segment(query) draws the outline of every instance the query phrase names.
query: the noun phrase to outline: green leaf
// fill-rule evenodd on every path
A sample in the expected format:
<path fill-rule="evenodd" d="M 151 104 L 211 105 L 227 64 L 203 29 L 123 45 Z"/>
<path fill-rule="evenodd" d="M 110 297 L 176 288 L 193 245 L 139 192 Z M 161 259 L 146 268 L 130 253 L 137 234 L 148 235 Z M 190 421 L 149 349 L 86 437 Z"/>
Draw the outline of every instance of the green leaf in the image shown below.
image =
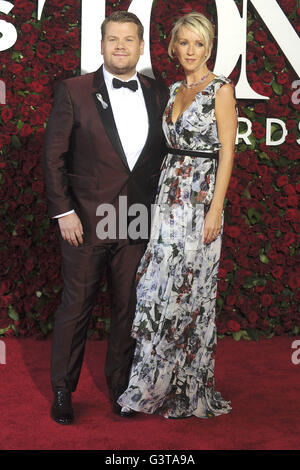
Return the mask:
<path fill-rule="evenodd" d="M 254 285 L 254 279 L 253 281 L 252 277 L 246 277 L 244 282 L 243 287 L 249 289 L 253 287 Z"/>
<path fill-rule="evenodd" d="M 282 95 L 283 89 L 282 85 L 278 84 L 274 79 L 272 83 L 272 88 L 275 93 L 280 96 Z"/>
<path fill-rule="evenodd" d="M 18 60 L 18 59 L 23 57 L 22 52 L 20 51 L 13 51 L 12 54 L 12 60 Z"/>
<path fill-rule="evenodd" d="M 237 332 L 233 332 L 233 333 L 232 335 L 235 340 L 238 341 L 241 339 L 242 335 L 242 331 L 241 330 Z"/>
<path fill-rule="evenodd" d="M 248 334 L 247 331 L 243 330 L 242 331 L 242 338 L 247 340 L 251 340 L 251 339 Z"/>
<path fill-rule="evenodd" d="M 298 325 L 295 325 L 292 331 L 292 334 L 297 335 L 298 335 L 298 334 L 300 330 Z"/>
<path fill-rule="evenodd" d="M 17 148 L 21 148 L 21 143 L 19 139 L 16 135 L 12 135 L 11 140 L 13 147 Z"/>
<path fill-rule="evenodd" d="M 88 328 L 87 334 L 87 338 L 90 339 L 94 333 L 94 329 L 90 328 L 89 330 Z"/>
<path fill-rule="evenodd" d="M 264 152 L 260 152 L 259 154 L 259 158 L 263 160 L 268 160 L 270 159 L 268 155 Z"/>
<path fill-rule="evenodd" d="M 10 304 L 8 307 L 8 315 L 12 320 L 17 321 L 19 320 L 19 316 L 18 314 Z"/>
<path fill-rule="evenodd" d="M 258 341 L 259 337 L 259 332 L 256 330 L 250 327 L 248 328 L 246 329 L 248 330 L 246 330 L 249 336 L 252 340 Z"/>
<path fill-rule="evenodd" d="M 3 329 L 0 329 L 0 335 L 4 335 L 12 326 L 13 325 L 9 325 L 9 326 Z"/>
<path fill-rule="evenodd" d="M 269 260 L 265 254 L 260 254 L 259 257 L 261 262 L 265 264 L 268 264 L 269 262 Z"/>
<path fill-rule="evenodd" d="M 280 168 L 284 168 L 285 167 L 289 164 L 289 160 L 283 157 L 281 157 L 277 160 L 275 160 L 275 165 Z"/>
<path fill-rule="evenodd" d="M 43 322 L 39 322 L 39 325 L 41 330 L 45 337 L 46 336 L 48 332 L 48 328 L 47 325 Z"/>
<path fill-rule="evenodd" d="M 55 294 L 60 292 L 62 288 L 62 286 L 53 286 L 53 291 Z"/>
<path fill-rule="evenodd" d="M 256 224 L 260 220 L 261 216 L 261 214 L 254 208 L 250 208 L 248 211 L 248 217 L 252 225 Z"/>
<path fill-rule="evenodd" d="M 251 119 L 255 120 L 257 118 L 256 114 L 253 109 L 252 109 L 245 107 L 244 106 L 243 110 L 246 115 L 249 119 Z"/>
<path fill-rule="evenodd" d="M 246 189 L 245 187 L 244 194 L 247 200 L 250 200 L 251 199 L 251 195 L 247 187 Z"/>
<path fill-rule="evenodd" d="M 17 337 L 19 334 L 18 329 L 15 324 L 12 324 L 11 327 Z"/>
<path fill-rule="evenodd" d="M 268 59 L 269 58 L 266 58 L 264 62 L 264 67 L 266 71 L 271 72 L 273 67 L 272 64 L 271 65 Z"/>

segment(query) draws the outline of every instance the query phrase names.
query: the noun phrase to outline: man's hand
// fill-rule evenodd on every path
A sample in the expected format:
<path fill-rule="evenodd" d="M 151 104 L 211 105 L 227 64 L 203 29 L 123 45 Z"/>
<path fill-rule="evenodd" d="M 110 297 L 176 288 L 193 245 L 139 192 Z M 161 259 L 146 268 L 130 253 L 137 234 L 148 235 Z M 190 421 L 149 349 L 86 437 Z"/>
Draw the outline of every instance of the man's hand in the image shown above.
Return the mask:
<path fill-rule="evenodd" d="M 83 228 L 80 220 L 76 213 L 73 213 L 68 215 L 60 217 L 58 220 L 59 225 L 62 237 L 65 240 L 72 246 L 76 246 L 77 247 L 79 243 L 82 244 L 84 239 L 82 238 L 83 232 Z"/>

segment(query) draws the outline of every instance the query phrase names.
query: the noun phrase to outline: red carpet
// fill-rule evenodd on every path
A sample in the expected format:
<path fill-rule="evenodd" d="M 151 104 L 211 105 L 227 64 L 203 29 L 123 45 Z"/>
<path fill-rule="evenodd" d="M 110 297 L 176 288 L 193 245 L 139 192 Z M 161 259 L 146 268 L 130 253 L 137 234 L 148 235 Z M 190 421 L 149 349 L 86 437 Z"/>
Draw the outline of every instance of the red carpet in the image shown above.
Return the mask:
<path fill-rule="evenodd" d="M 216 364 L 216 390 L 220 391 L 225 399 L 231 400 L 233 409 L 230 414 L 206 420 L 194 418 L 182 420 L 167 420 L 161 417 L 141 414 L 134 418 L 126 419 L 113 415 L 110 410 L 103 369 L 106 342 L 87 342 L 85 361 L 77 391 L 72 395 L 76 420 L 74 425 L 65 427 L 55 423 L 49 417 L 49 410 L 52 399 L 49 378 L 50 341 L 37 341 L 33 339 L 4 339 L 6 346 L 6 364 L 0 364 L 1 387 L 0 392 L 1 413 L 0 444 L 2 450 L 50 449 L 57 450 L 89 449 L 122 450 L 193 450 L 197 449 L 212 450 L 242 449 L 275 450 L 282 449 L 287 450 L 300 449 L 300 365 L 294 365 L 291 360 L 293 341 L 300 338 L 276 337 L 269 340 L 261 340 L 257 343 L 244 341 L 236 342 L 229 337 L 218 341 Z"/>

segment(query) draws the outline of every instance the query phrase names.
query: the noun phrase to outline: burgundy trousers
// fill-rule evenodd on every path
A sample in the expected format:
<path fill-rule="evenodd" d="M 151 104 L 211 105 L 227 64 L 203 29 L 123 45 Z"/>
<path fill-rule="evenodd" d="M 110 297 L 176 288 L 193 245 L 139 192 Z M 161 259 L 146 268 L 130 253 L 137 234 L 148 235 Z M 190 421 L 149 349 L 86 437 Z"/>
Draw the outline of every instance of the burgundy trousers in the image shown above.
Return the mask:
<path fill-rule="evenodd" d="M 136 303 L 135 278 L 137 267 L 145 249 L 145 243 L 130 245 L 127 240 L 123 240 L 95 246 L 95 245 L 82 244 L 77 247 L 72 246 L 60 237 L 62 260 L 62 273 L 64 284 L 61 303 L 56 313 L 53 335 L 51 361 L 51 382 L 53 390 L 75 391 L 79 378 L 83 360 L 87 331 L 93 307 L 97 299 L 99 286 L 102 277 L 107 268 L 110 283 L 111 305 L 110 332 L 105 367 L 105 374 L 110 393 L 116 398 L 127 386 L 136 341 L 130 336 Z"/>

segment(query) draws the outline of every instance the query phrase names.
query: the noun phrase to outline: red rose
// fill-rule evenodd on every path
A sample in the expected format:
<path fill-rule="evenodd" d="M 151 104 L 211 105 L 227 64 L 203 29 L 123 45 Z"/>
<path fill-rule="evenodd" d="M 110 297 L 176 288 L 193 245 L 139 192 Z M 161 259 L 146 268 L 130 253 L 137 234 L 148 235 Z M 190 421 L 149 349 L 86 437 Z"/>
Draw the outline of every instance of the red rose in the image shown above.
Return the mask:
<path fill-rule="evenodd" d="M 24 124 L 20 131 L 20 136 L 22 137 L 26 137 L 30 135 L 31 133 L 32 135 L 33 130 L 29 124 L 25 123 Z"/>
<path fill-rule="evenodd" d="M 297 210 L 295 209 L 287 209 L 285 215 L 286 220 L 289 221 L 294 222 L 300 217 Z"/>
<path fill-rule="evenodd" d="M 226 304 L 230 306 L 232 306 L 236 304 L 237 296 L 235 295 L 228 295 L 226 298 Z"/>
<path fill-rule="evenodd" d="M 222 264 L 223 268 L 228 272 L 230 272 L 234 270 L 234 262 L 230 259 L 226 259 Z"/>
<path fill-rule="evenodd" d="M 15 74 L 19 74 L 23 72 L 23 68 L 21 64 L 15 63 L 11 63 L 13 64 L 9 64 L 8 69 L 11 73 Z"/>
<path fill-rule="evenodd" d="M 267 56 L 272 57 L 278 53 L 278 51 L 274 44 L 272 43 L 268 43 L 264 48 L 264 50 Z"/>
<path fill-rule="evenodd" d="M 285 124 L 287 129 L 290 130 L 294 129 L 297 125 L 296 121 L 291 119 L 290 119 L 288 120 L 287 120 Z"/>
<path fill-rule="evenodd" d="M 280 266 L 276 266 L 272 269 L 271 273 L 275 279 L 280 279 L 282 277 L 283 273 L 283 268 Z"/>
<path fill-rule="evenodd" d="M 72 53 L 68 53 L 66 52 L 62 57 L 62 64 L 64 69 L 68 71 L 75 70 L 79 65 L 79 58 L 77 57 Z"/>
<path fill-rule="evenodd" d="M 295 190 L 294 186 L 293 186 L 290 184 L 286 184 L 283 188 L 283 190 L 287 196 L 294 196 L 296 194 L 296 190 Z"/>
<path fill-rule="evenodd" d="M 287 207 L 287 201 L 285 197 L 279 196 L 279 197 L 275 199 L 277 200 L 275 202 L 279 207 L 283 208 Z"/>
<path fill-rule="evenodd" d="M 31 125 L 34 126 L 43 125 L 46 120 L 46 115 L 43 111 L 39 110 L 37 110 L 37 111 L 33 113 L 32 112 L 29 120 Z"/>
<path fill-rule="evenodd" d="M 239 195 L 231 191 L 229 191 L 228 194 L 228 199 L 230 203 L 234 205 L 238 205 L 240 200 L 240 199 Z"/>
<path fill-rule="evenodd" d="M 241 152 L 237 157 L 238 164 L 243 168 L 246 168 L 249 164 L 249 156 L 248 152 Z"/>
<path fill-rule="evenodd" d="M 32 187 L 33 191 L 38 192 L 36 193 L 40 194 L 44 192 L 44 185 L 43 181 L 35 181 L 32 183 Z"/>
<path fill-rule="evenodd" d="M 231 212 L 233 217 L 237 217 L 239 216 L 241 211 L 240 206 L 234 206 L 231 208 Z"/>
<path fill-rule="evenodd" d="M 271 295 L 268 294 L 264 294 L 262 297 L 262 304 L 265 308 L 266 307 L 271 305 L 273 300 L 271 296 Z"/>
<path fill-rule="evenodd" d="M 218 291 L 223 292 L 225 292 L 226 291 L 228 287 L 227 282 L 222 279 L 219 279 L 218 284 Z"/>
<path fill-rule="evenodd" d="M 265 86 L 259 81 L 254 81 L 252 85 L 253 89 L 258 93 L 262 95 L 266 95 L 265 88 Z M 271 93 L 272 95 L 272 92 Z"/>
<path fill-rule="evenodd" d="M 252 312 L 249 312 L 247 316 L 249 321 L 251 324 L 255 324 L 258 319 L 258 316 L 256 312 L 254 311 L 250 311 Z"/>
<path fill-rule="evenodd" d="M 261 30 L 256 30 L 254 34 L 255 39 L 259 42 L 265 42 L 267 39 L 267 35 L 264 30 L 259 29 Z"/>
<path fill-rule="evenodd" d="M 296 142 L 297 138 L 297 137 L 293 132 L 289 132 L 291 133 L 287 134 L 285 141 L 288 144 L 292 144 Z"/>
<path fill-rule="evenodd" d="M 232 238 L 238 238 L 241 232 L 241 231 L 240 227 L 232 225 L 227 228 L 227 234 Z"/>
<path fill-rule="evenodd" d="M 298 196 L 296 195 L 290 195 L 289 197 L 288 195 L 287 205 L 293 207 L 297 207 L 298 203 Z"/>
<path fill-rule="evenodd" d="M 39 93 L 43 92 L 44 88 L 44 86 L 38 81 L 33 81 L 30 85 L 30 86 L 32 90 L 33 91 L 37 93 Z"/>
<path fill-rule="evenodd" d="M 280 99 L 281 104 L 284 104 L 285 105 L 289 103 L 290 99 L 288 96 L 288 95 L 285 94 L 281 96 Z"/>
<path fill-rule="evenodd" d="M 281 226 L 281 222 L 280 217 L 273 217 L 273 218 L 270 225 L 270 230 L 275 231 L 277 231 Z"/>
<path fill-rule="evenodd" d="M 268 312 L 269 316 L 272 317 L 277 317 L 281 314 L 280 313 L 277 307 L 271 307 Z"/>
<path fill-rule="evenodd" d="M 227 324 L 229 331 L 233 332 L 237 332 L 240 331 L 240 324 L 237 322 L 233 320 L 229 320 L 227 323 Z"/>
<path fill-rule="evenodd" d="M 289 82 L 290 80 L 289 75 L 286 73 L 281 72 L 281 73 L 278 74 L 277 81 L 278 83 L 283 85 Z"/>
<path fill-rule="evenodd" d="M 259 114 L 265 114 L 266 112 L 266 105 L 263 103 L 259 103 L 254 106 L 254 108 L 255 112 Z"/>
<path fill-rule="evenodd" d="M 50 52 L 51 51 L 51 47 L 49 43 L 45 41 L 39 41 L 37 44 L 36 50 L 37 56 L 41 59 L 45 58 Z"/>
<path fill-rule="evenodd" d="M 289 246 L 293 244 L 294 242 L 295 244 L 296 236 L 295 238 L 295 233 L 291 232 L 289 232 L 285 234 L 284 240 L 285 244 Z"/>
<path fill-rule="evenodd" d="M 289 180 L 287 175 L 281 175 L 278 179 L 277 177 L 276 183 L 278 187 L 279 187 L 283 186 L 287 184 Z"/>
<path fill-rule="evenodd" d="M 12 111 L 11 109 L 7 107 L 8 108 L 4 108 L 1 113 L 1 117 L 5 123 L 6 123 L 12 119 L 13 115 Z"/>
<path fill-rule="evenodd" d="M 35 263 L 33 259 L 34 258 L 28 258 L 25 263 L 25 270 L 28 272 L 32 271 L 34 269 Z"/>
<path fill-rule="evenodd" d="M 271 83 L 273 79 L 273 74 L 269 73 L 271 72 L 264 71 L 261 76 L 264 82 L 269 83 Z"/>

